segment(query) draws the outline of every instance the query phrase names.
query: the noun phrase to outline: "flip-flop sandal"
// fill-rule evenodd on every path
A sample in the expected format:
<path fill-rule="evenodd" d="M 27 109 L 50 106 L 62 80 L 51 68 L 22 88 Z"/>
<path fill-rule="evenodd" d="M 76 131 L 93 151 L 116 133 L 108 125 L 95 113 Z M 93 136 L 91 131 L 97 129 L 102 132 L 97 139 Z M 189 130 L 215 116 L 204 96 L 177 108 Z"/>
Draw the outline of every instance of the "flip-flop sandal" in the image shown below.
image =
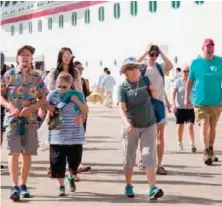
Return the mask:
<path fill-rule="evenodd" d="M 144 171 L 146 168 L 143 164 L 141 160 L 138 165 L 139 169 L 139 170 Z"/>
<path fill-rule="evenodd" d="M 164 167 L 158 167 L 157 170 L 156 174 L 157 173 L 159 175 L 167 175 L 167 172 Z"/>
<path fill-rule="evenodd" d="M 87 172 L 91 170 L 91 167 L 89 166 L 80 166 L 82 167 L 78 168 L 77 173 Z"/>

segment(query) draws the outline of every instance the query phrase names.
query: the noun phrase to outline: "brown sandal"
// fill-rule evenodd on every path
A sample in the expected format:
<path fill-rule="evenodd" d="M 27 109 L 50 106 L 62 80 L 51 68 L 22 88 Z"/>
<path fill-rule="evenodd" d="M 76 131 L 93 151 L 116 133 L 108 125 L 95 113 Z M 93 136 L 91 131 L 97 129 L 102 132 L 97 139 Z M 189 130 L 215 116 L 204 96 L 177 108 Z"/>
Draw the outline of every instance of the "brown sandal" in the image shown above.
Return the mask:
<path fill-rule="evenodd" d="M 155 172 L 159 175 L 167 175 L 167 172 L 164 167 L 160 166 L 157 168 L 157 172 Z"/>

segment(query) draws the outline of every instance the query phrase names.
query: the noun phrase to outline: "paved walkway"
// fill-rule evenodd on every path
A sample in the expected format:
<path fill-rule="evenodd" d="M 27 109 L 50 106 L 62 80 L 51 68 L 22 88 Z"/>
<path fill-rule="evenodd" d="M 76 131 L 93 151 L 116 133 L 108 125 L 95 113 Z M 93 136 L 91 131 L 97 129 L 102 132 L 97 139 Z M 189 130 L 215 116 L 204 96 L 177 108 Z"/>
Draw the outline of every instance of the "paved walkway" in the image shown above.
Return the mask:
<path fill-rule="evenodd" d="M 67 206 L 71 205 L 82 206 L 90 205 L 107 206 L 112 204 L 119 205 L 149 205 L 148 196 L 148 188 L 144 172 L 140 172 L 136 167 L 133 179 L 134 181 L 134 190 L 137 196 L 133 199 L 128 199 L 123 196 L 124 186 L 125 186 L 121 163 L 122 161 L 120 137 L 120 120 L 117 109 L 107 109 L 94 106 L 90 108 L 90 113 L 87 136 L 87 145 L 85 145 L 84 155 L 83 159 L 85 164 L 92 166 L 92 172 L 80 175 L 82 181 L 77 184 L 77 191 L 73 196 L 67 190 L 68 196 L 62 198 L 56 197 L 57 189 L 57 182 L 46 177 L 46 169 L 48 166 L 48 151 L 40 152 L 38 157 L 33 158 L 33 164 L 28 183 L 31 193 L 35 196 L 31 199 L 22 201 L 19 205 L 39 206 L 44 204 L 44 206 Z M 178 152 L 175 136 L 175 125 L 173 115 L 169 115 L 169 120 L 166 132 L 166 153 L 164 159 L 165 166 L 170 173 L 166 176 L 157 176 L 159 186 L 164 189 L 165 195 L 156 205 L 171 205 L 176 204 L 180 206 L 185 205 L 193 206 L 202 205 L 213 205 L 222 206 L 222 161 L 209 167 L 205 166 L 202 161 L 201 143 L 198 134 L 196 140 L 198 150 L 197 154 L 191 154 L 187 139 L 184 137 L 185 149 L 183 152 Z M 12 202 L 8 199 L 10 186 L 8 171 L 6 169 L 1 171 L 2 178 L 1 187 L 1 198 L 3 206 L 11 206 Z M 218 127 L 218 132 L 216 149 L 221 161 L 222 159 L 222 120 Z M 2 154 L 2 161 L 6 165 L 7 157 L 7 152 L 4 144 Z"/>

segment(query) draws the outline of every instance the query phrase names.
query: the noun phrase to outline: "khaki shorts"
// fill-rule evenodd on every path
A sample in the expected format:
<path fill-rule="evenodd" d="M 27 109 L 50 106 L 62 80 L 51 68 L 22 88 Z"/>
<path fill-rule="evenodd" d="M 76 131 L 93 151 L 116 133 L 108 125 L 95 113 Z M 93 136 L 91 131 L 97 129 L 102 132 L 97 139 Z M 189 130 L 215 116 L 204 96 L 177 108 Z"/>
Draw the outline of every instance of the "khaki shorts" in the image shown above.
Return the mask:
<path fill-rule="evenodd" d="M 209 122 L 211 128 L 215 128 L 220 117 L 221 113 L 221 107 L 219 106 L 195 106 L 195 114 L 196 122 L 200 125 L 202 120 L 207 120 L 208 118 Z"/>
<path fill-rule="evenodd" d="M 21 152 L 26 153 L 32 155 L 37 155 L 38 145 L 39 147 L 37 133 L 38 126 L 36 125 L 28 125 L 25 129 L 25 135 L 23 136 L 18 135 L 16 131 L 16 125 L 12 124 L 14 125 L 10 125 L 6 126 L 6 131 L 5 133 L 7 141 L 7 147 L 10 152 L 8 153 L 19 153 Z"/>

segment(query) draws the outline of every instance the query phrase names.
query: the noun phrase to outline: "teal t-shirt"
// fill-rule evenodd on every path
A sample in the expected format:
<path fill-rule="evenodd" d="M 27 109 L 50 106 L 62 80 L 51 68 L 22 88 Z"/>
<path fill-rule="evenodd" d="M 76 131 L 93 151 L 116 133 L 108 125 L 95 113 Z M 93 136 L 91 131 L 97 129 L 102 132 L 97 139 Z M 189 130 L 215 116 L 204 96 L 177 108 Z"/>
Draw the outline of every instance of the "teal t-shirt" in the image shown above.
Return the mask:
<path fill-rule="evenodd" d="M 222 58 L 217 56 L 214 56 L 212 60 L 207 60 L 201 57 L 200 57 L 196 59 L 192 62 L 189 75 L 189 79 L 193 81 L 194 81 L 193 90 L 193 101 L 194 105 L 205 106 L 217 106 L 222 105 Z"/>

